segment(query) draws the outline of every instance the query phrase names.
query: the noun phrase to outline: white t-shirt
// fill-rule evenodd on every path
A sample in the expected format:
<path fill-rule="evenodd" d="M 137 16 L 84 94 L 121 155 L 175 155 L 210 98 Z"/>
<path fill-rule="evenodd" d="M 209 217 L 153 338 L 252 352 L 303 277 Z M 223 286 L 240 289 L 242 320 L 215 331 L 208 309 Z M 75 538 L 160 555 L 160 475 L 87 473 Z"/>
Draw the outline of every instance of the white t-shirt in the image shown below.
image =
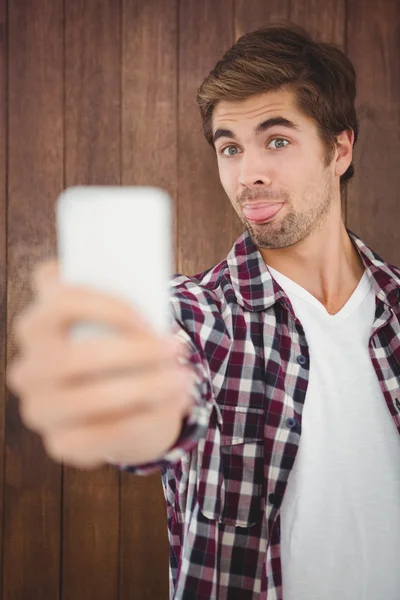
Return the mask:
<path fill-rule="evenodd" d="M 375 313 L 375 295 L 365 271 L 356 290 L 343 308 L 336 315 L 329 315 L 323 305 L 306 290 L 270 267 L 271 274 L 286 292 L 305 331 L 310 354 L 309 384 L 303 409 L 301 441 L 281 508 L 281 543 L 283 600 L 400 600 L 400 438 L 388 409 L 369 355 L 368 344 Z"/>

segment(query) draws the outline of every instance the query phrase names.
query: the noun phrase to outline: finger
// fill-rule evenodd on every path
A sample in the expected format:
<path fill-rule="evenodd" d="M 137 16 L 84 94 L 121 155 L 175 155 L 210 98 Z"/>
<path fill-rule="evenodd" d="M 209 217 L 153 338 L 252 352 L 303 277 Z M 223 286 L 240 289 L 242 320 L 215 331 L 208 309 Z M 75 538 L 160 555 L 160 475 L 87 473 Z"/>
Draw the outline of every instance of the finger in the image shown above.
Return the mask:
<path fill-rule="evenodd" d="M 155 421 L 153 413 L 145 412 L 141 414 L 126 415 L 122 417 L 112 418 L 93 424 L 69 429 L 55 430 L 44 437 L 43 442 L 47 453 L 56 461 L 63 461 L 76 468 L 93 468 L 105 464 L 107 456 L 114 456 L 128 453 L 127 440 L 129 444 L 129 454 L 135 453 L 135 463 L 140 464 L 154 458 L 154 449 Z M 168 405 L 159 417 L 166 422 L 171 420 L 171 409 Z M 178 419 L 190 410 L 186 406 L 182 411 L 178 409 L 172 417 Z M 169 445 L 167 440 L 165 451 Z"/>
<path fill-rule="evenodd" d="M 59 261 L 54 258 L 37 263 L 32 275 L 32 287 L 35 294 L 40 296 L 55 285 L 59 283 L 60 275 L 60 270 Z"/>
<path fill-rule="evenodd" d="M 23 356 L 9 365 L 7 372 L 7 382 L 14 392 L 18 389 L 18 393 L 27 393 L 35 389 L 41 389 L 44 394 L 49 386 L 51 392 L 54 387 L 66 387 L 70 388 L 87 380 L 93 381 L 97 378 L 103 378 L 128 372 L 132 374 L 162 365 L 172 365 L 178 362 L 188 354 L 182 343 L 172 336 L 155 338 L 138 334 L 136 335 L 122 335 L 76 342 L 71 340 L 64 343 L 53 344 L 50 348 L 46 348 L 44 354 L 38 349 L 30 356 Z"/>
<path fill-rule="evenodd" d="M 107 338 L 92 339 L 80 342 L 69 342 L 63 351 L 62 360 L 58 360 L 55 354 L 52 362 L 41 363 L 37 370 L 46 368 L 47 373 L 51 367 L 52 376 L 64 384 L 75 384 L 80 381 L 87 379 L 103 378 L 127 372 L 132 374 L 163 366 L 167 367 L 177 361 L 178 357 L 184 356 L 186 349 L 174 338 L 165 336 L 159 338 L 146 334 L 111 336 Z"/>
<path fill-rule="evenodd" d="M 114 338 L 93 340 L 89 340 L 78 344 L 73 342 L 68 344 L 68 351 L 63 352 L 63 360 L 59 361 L 55 356 L 51 364 L 41 362 L 41 368 L 47 371 L 51 368 L 52 377 L 62 384 L 73 385 L 86 379 L 94 380 L 97 376 L 103 378 L 127 372 L 133 373 L 144 371 L 163 365 L 171 364 L 177 358 L 169 345 L 155 342 L 152 338 L 140 336 L 135 337 L 122 335 Z"/>
<path fill-rule="evenodd" d="M 48 337 L 61 336 L 67 337 L 72 326 L 80 323 L 97 323 L 108 326 L 112 329 L 123 331 L 142 331 L 147 327 L 139 312 L 123 300 L 112 295 L 75 286 L 60 285 L 53 291 L 51 299 L 41 301 L 32 305 L 14 320 L 14 329 L 17 342 L 27 347 L 40 345 L 41 340 L 47 340 Z"/>
<path fill-rule="evenodd" d="M 159 370 L 151 373 L 145 372 L 132 375 L 127 374 L 99 381 L 82 384 L 72 392 L 68 387 L 54 394 L 49 391 L 39 397 L 30 397 L 28 393 L 20 403 L 21 418 L 27 427 L 38 432 L 45 432 L 55 427 L 59 428 L 87 424 L 94 420 L 135 412 L 153 411 L 159 408 L 160 404 L 174 405 L 183 403 L 190 394 L 191 387 L 194 382 L 192 371 L 180 366 L 172 368 Z"/>

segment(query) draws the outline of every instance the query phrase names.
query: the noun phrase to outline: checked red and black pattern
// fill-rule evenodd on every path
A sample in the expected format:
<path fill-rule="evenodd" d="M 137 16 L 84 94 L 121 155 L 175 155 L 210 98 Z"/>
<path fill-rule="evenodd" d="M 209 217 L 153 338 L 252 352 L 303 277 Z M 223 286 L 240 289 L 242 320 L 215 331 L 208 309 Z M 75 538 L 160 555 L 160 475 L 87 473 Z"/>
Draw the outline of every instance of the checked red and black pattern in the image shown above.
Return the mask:
<path fill-rule="evenodd" d="M 190 362 L 196 376 L 193 411 L 185 421 L 178 441 L 162 460 L 152 464 L 120 467 L 144 475 L 161 468 L 167 508 L 170 548 L 170 598 L 176 600 L 282 600 L 280 549 L 280 508 L 289 474 L 294 463 L 302 432 L 302 413 L 308 386 L 310 358 L 304 330 L 283 290 L 271 276 L 259 253 L 246 231 L 236 242 L 226 260 L 203 273 L 192 277 L 176 275 L 171 283 L 171 297 L 176 335 L 191 348 Z M 376 296 L 376 313 L 369 343 L 371 359 L 379 380 L 387 406 L 400 434 L 400 306 L 399 302 L 400 270 L 386 263 L 353 233 L 347 232 L 363 261 Z"/>

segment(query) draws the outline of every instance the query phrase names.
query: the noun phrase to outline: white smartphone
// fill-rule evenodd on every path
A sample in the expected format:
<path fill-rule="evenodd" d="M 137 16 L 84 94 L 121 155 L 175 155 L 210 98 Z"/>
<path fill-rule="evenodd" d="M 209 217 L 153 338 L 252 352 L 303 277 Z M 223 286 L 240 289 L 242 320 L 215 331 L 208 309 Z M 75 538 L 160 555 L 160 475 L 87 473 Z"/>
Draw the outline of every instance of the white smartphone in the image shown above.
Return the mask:
<path fill-rule="evenodd" d="M 111 294 L 125 300 L 142 313 L 145 320 L 159 333 L 166 333 L 171 324 L 169 294 L 169 281 L 172 275 L 173 262 L 172 243 L 172 200 L 165 191 L 153 187 L 75 186 L 66 189 L 58 198 L 56 208 L 57 240 L 61 279 L 66 282 Z M 73 328 L 71 335 L 75 338 L 111 333 L 106 327 L 99 324 L 83 323 Z"/>

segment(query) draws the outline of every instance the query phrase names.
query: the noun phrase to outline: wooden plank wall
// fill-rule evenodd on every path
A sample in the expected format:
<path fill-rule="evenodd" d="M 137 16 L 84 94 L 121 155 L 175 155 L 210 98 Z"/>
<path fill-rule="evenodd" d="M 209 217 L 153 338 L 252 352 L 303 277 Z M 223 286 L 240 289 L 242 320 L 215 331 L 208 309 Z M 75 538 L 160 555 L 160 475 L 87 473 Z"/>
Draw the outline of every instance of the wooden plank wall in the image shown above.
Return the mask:
<path fill-rule="evenodd" d="M 65 41 L 65 104 L 64 108 L 65 130 L 65 186 L 81 184 L 119 185 L 121 181 L 121 128 L 120 124 L 121 102 L 121 21 L 118 6 L 113 0 L 93 0 L 88 3 L 84 0 L 64 3 Z M 62 569 L 61 586 L 63 600 L 74 600 L 79 597 L 104 599 L 117 597 L 118 592 L 119 538 L 119 473 L 109 466 L 89 473 L 70 468 L 64 468 L 63 504 Z"/>
<path fill-rule="evenodd" d="M 356 162 L 357 176 L 348 193 L 348 224 L 350 228 L 361 233 L 387 261 L 398 265 L 400 261 L 400 231 L 398 226 L 400 187 L 400 0 L 391 0 L 380 3 L 378 10 L 374 10 L 371 0 L 359 0 L 348 3 L 347 24 L 347 51 L 355 66 L 358 77 L 358 99 L 357 104 L 361 125 L 360 141 L 356 146 Z"/>
<path fill-rule="evenodd" d="M 4 488 L 5 438 L 5 394 L 6 390 L 5 381 L 6 352 L 7 304 L 7 214 L 6 195 L 7 191 L 6 176 L 7 130 L 7 101 L 6 97 L 7 83 L 7 57 L 6 50 L 7 46 L 6 31 L 6 0 L 0 0 L 0 395 L 0 515 L 0 523 L 3 523 L 4 507 Z M 3 544 L 0 544 L 0 566 L 3 561 Z M 1 584 L 0 586 L 0 598 L 1 596 Z"/>
<path fill-rule="evenodd" d="M 55 231 L 53 215 L 54 200 L 63 187 L 63 0 L 49 0 L 40 2 L 8 1 L 8 68 L 7 119 L 8 135 L 7 158 L 7 300 L 8 326 L 30 297 L 28 278 L 33 264 L 55 248 Z M 62 469 L 45 455 L 39 437 L 24 429 L 20 423 L 16 399 L 9 394 L 6 399 L 6 436 L 4 475 L 5 482 L 3 532 L 3 598 L 16 600 L 56 598 L 59 591 L 62 509 L 61 500 Z M 15 350 L 12 337 L 8 335 L 8 358 Z"/>
<path fill-rule="evenodd" d="M 89 472 L 63 467 L 48 460 L 38 437 L 24 429 L 18 417 L 18 400 L 5 392 L 4 366 L 15 350 L 10 328 L 14 316 L 30 301 L 29 274 L 34 262 L 55 252 L 54 201 L 62 189 L 70 184 L 150 184 L 166 188 L 174 198 L 175 269 L 185 273 L 199 272 L 223 259 L 242 229 L 220 186 L 214 154 L 205 142 L 195 100 L 196 89 L 224 51 L 245 32 L 278 19 L 291 19 L 343 48 L 356 65 L 361 136 L 355 151 L 357 177 L 348 191 L 344 209 L 348 225 L 391 262 L 400 263 L 398 220 L 400 179 L 400 0 L 384 0 L 377 11 L 374 0 L 157 0 L 0 0 L 0 517 L 0 599 L 5 600 L 112 600 L 162 600 L 168 598 L 166 517 L 159 475 L 141 479 L 108 467 Z"/>
<path fill-rule="evenodd" d="M 126 185 L 144 185 L 150 182 L 167 190 L 173 198 L 177 198 L 178 182 L 177 175 L 178 153 L 177 135 L 178 25 L 177 15 L 178 5 L 177 0 L 145 2 L 138 0 L 124 0 L 123 7 L 122 70 L 122 182 Z M 121 473 L 120 598 L 138 598 L 149 600 L 168 597 L 168 550 L 165 505 L 158 474 L 145 478 L 132 477 L 129 473 Z M 174 221 L 176 226 L 177 217 L 175 204 Z"/>

